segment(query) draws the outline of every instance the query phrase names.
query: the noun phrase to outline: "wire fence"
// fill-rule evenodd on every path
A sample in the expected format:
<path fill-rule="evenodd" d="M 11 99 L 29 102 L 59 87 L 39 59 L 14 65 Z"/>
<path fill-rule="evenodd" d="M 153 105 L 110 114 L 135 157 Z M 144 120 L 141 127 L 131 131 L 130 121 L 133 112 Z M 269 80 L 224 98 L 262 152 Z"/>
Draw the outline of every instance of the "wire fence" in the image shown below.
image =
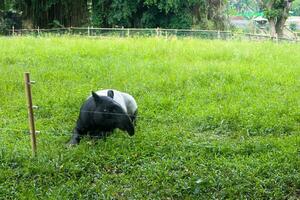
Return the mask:
<path fill-rule="evenodd" d="M 178 37 L 189 37 L 205 39 L 216 39 L 227 40 L 236 39 L 259 40 L 265 40 L 299 42 L 299 39 L 279 38 L 273 38 L 268 35 L 248 34 L 237 34 L 230 31 L 208 30 L 179 29 L 163 29 L 159 28 L 153 29 L 124 28 L 105 28 L 83 27 L 70 27 L 68 28 L 42 29 L 14 29 L 14 28 L 10 30 L 10 35 L 15 36 L 49 36 L 53 35 L 57 36 L 70 35 L 74 35 L 94 37 L 163 37 L 167 38 Z M 137 120 L 147 121 L 152 122 L 158 123 L 162 123 L 166 122 L 170 124 L 173 123 L 177 125 L 178 121 L 173 121 L 169 119 L 162 121 L 153 117 L 137 116 Z M 71 131 L 51 129 L 52 130 L 38 130 L 44 133 L 59 135 L 70 135 Z M 12 109 L 26 112 L 26 106 L 6 106 L 0 105 L 0 112 L 6 109 Z M 0 128 L 1 131 L 9 131 L 25 133 L 29 133 L 29 130 L 18 129 L 10 128 Z M 7 80 L 10 84 L 15 83 L 13 84 L 23 85 L 22 81 Z M 73 83 L 73 81 L 68 81 L 64 80 L 64 84 L 69 85 L 79 85 Z M 45 112 L 48 109 L 53 109 L 53 107 L 49 107 L 40 105 L 40 109 L 44 109 Z M 189 130 L 183 130 L 189 132 L 195 132 L 194 128 Z M 73 110 L 69 112 L 78 113 L 79 110 Z M 117 115 L 121 115 L 114 113 L 106 113 L 104 114 Z M 24 123 L 26 123 L 26 118 L 24 118 Z M 0 83 L 4 82 L 0 80 Z"/>
<path fill-rule="evenodd" d="M 187 37 L 203 39 L 212 39 L 230 40 L 234 39 L 257 40 L 269 40 L 278 42 L 283 41 L 298 42 L 300 41 L 297 37 L 297 35 L 295 32 L 295 38 L 281 37 L 271 37 L 270 35 L 262 34 L 239 33 L 235 33 L 231 31 L 209 30 L 187 29 L 174 29 L 152 28 L 106 28 L 84 27 L 70 27 L 68 28 L 64 28 L 42 29 L 39 28 L 35 29 L 13 29 L 9 30 L 9 35 L 14 36 L 53 36 L 74 35 L 78 36 L 101 37 L 159 37 L 170 38 L 175 37 L 182 38 Z"/>
<path fill-rule="evenodd" d="M 162 118 L 163 117 L 147 116 L 137 115 L 136 118 L 137 124 L 143 123 L 147 123 L 164 124 L 168 127 L 176 128 L 180 132 L 184 132 L 189 133 L 198 134 L 203 131 L 194 128 L 184 128 L 177 122 L 181 121 L 185 121 L 187 117 L 180 117 L 183 119 L 173 119 L 172 117 Z M 53 137 L 70 136 L 74 133 L 72 131 L 73 127 L 68 127 L 65 129 L 58 128 L 42 129 L 45 118 L 39 118 L 38 112 L 43 111 L 47 111 L 48 108 L 53 108 L 50 106 L 40 106 L 35 112 L 35 120 L 37 124 L 37 129 L 36 133 L 46 135 Z M 108 115 L 117 116 L 125 115 L 130 116 L 130 115 L 119 113 L 106 112 L 94 111 L 80 111 L 78 106 L 78 108 L 68 111 L 74 113 L 74 124 L 76 120 L 79 113 L 105 114 L 107 118 Z M 30 131 L 28 128 L 12 128 L 9 126 L 13 126 L 12 123 L 8 123 L 6 128 L 0 127 L 0 132 L 16 133 L 20 133 L 23 135 L 29 135 Z M 26 116 L 24 114 L 24 127 L 27 122 Z M 18 107 L 26 112 L 26 106 L 22 107 Z M 45 119 L 50 122 L 54 119 Z M 188 117 L 190 121 L 192 117 Z M 39 122 L 43 119 L 43 123 Z M 5 107 L 9 109 L 9 106 Z M 14 105 L 12 108 L 15 109 Z"/>
<path fill-rule="evenodd" d="M 147 28 L 143 29 L 137 28 L 105 28 L 83 27 L 71 27 L 67 28 L 45 29 L 11 29 L 9 32 L 10 35 L 16 36 L 29 35 L 36 36 L 59 35 L 78 35 L 96 37 L 114 37 L 112 36 L 119 37 L 152 37 L 156 36 L 169 38 L 170 37 L 190 37 L 210 39 L 229 39 L 232 37 L 232 33 L 229 31 L 200 30 L 186 29 L 162 29 L 158 28 L 154 29 Z"/>
<path fill-rule="evenodd" d="M 197 134 L 202 133 L 203 131 L 195 129 L 196 128 L 185 128 L 179 125 L 177 121 L 166 121 L 162 121 L 154 118 L 139 116 L 137 116 L 138 125 L 142 120 L 143 122 L 147 121 L 147 123 L 154 123 L 167 124 L 168 129 L 173 128 L 179 129 L 178 130 L 178 132 L 183 132 Z M 73 127 L 68 130 L 62 129 L 54 129 L 56 128 L 50 129 L 36 129 L 38 130 L 34 132 L 39 135 L 40 134 L 49 136 L 53 137 L 70 136 L 73 134 Z M 25 128 L 0 128 L 0 133 L 2 132 L 15 133 L 20 133 L 23 135 L 28 135 L 30 134 L 30 130 Z M 104 113 L 107 115 L 114 115 L 117 113 Z M 25 123 L 27 119 L 25 117 L 24 119 L 24 123 Z M 37 121 L 37 125 L 38 123 L 38 119 L 36 119 Z"/>
<path fill-rule="evenodd" d="M 0 115 L 2 111 L 3 112 L 12 111 L 15 115 L 3 115 L 2 126 L 6 127 L 0 127 L 0 133 L 3 132 L 15 133 L 30 134 L 30 130 L 27 128 L 21 128 L 26 127 L 27 123 L 26 115 L 27 111 L 27 105 L 8 105 L 14 101 L 6 101 L 2 101 L 2 105 L 0 107 Z M 150 123 L 154 123 L 165 124 L 175 126 L 182 132 L 198 133 L 201 131 L 195 131 L 194 127 L 193 129 L 184 129 L 180 126 L 178 124 L 179 119 L 175 120 L 171 117 L 169 117 L 162 119 L 161 117 L 136 115 L 135 117 L 139 124 L 141 122 Z M 42 127 L 45 122 L 53 119 L 44 117 L 44 115 L 41 119 L 39 113 L 43 112 L 47 112 L 56 108 L 60 108 L 63 106 L 57 105 L 37 105 L 35 111 L 35 119 L 38 127 Z M 58 137 L 63 136 L 69 136 L 73 133 L 71 127 L 67 127 L 66 129 L 57 129 L 53 128 L 49 129 L 39 129 L 35 133 L 40 133 L 53 136 L 53 137 L 58 136 Z M 110 115 L 115 116 L 125 115 L 133 117 L 127 114 L 107 112 L 95 111 L 80 111 L 78 106 L 78 108 L 68 108 L 68 113 L 73 114 L 77 117 L 80 112 L 82 113 L 105 114 L 106 116 Z M 20 85 L 25 84 L 20 81 L 6 80 L 8 81 L 0 81 L 3 83 L 9 84 L 14 83 Z M 21 119 L 22 117 L 24 120 L 22 127 L 17 128 L 13 128 L 15 123 Z M 51 84 L 52 82 L 38 81 L 39 84 Z M 12 120 L 9 118 L 14 118 L 17 117 L 17 120 Z M 181 120 L 186 120 L 184 116 Z M 44 122 L 39 124 L 40 120 Z M 69 83 L 73 81 L 65 81 Z M 38 92 L 36 87 L 35 92 Z M 76 120 L 74 117 L 74 123 Z M 18 122 L 19 126 L 21 124 Z"/>

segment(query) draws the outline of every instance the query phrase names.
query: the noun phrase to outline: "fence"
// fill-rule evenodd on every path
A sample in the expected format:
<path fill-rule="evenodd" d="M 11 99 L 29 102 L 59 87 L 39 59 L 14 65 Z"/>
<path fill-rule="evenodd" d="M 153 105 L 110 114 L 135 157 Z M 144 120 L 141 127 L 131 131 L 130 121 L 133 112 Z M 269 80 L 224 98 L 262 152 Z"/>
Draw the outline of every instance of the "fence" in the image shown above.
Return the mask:
<path fill-rule="evenodd" d="M 188 37 L 208 39 L 231 39 L 233 35 L 231 31 L 207 30 L 182 29 L 163 29 L 159 28 L 153 29 L 147 28 L 143 29 L 139 28 L 105 28 L 83 27 L 71 27 L 67 28 L 42 29 L 36 28 L 38 29 L 13 29 L 9 30 L 9 35 L 17 36 L 28 35 L 36 36 L 59 35 L 78 35 L 96 37 L 109 37 L 113 36 L 118 37 L 152 37 L 156 36 L 161 37 Z"/>
<path fill-rule="evenodd" d="M 174 37 L 189 37 L 203 39 L 218 39 L 227 40 L 236 39 L 262 41 L 269 40 L 278 42 L 279 41 L 283 41 L 298 42 L 300 41 L 297 37 L 298 33 L 294 33 L 295 37 L 294 39 L 289 38 L 285 37 L 271 37 L 270 35 L 262 34 L 240 33 L 235 33 L 230 31 L 210 30 L 184 29 L 172 29 L 150 28 L 105 28 L 83 27 L 70 27 L 68 28 L 64 28 L 42 29 L 39 28 L 35 29 L 13 29 L 9 30 L 9 35 L 16 36 L 46 36 L 55 35 L 53 36 L 70 35 L 84 36 L 95 37 L 163 37 L 167 38 Z"/>
<path fill-rule="evenodd" d="M 25 73 L 25 84 L 27 103 L 28 114 L 29 124 L 29 129 L 25 126 L 25 122 L 27 121 L 25 116 L 26 108 L 25 104 L 16 106 L 17 105 L 6 105 L 0 107 L 0 111 L 13 111 L 19 117 L 18 121 L 24 119 L 24 122 L 21 127 L 16 127 L 14 121 L 12 120 L 12 116 L 3 117 L 4 124 L 3 122 L 0 127 L 0 133 L 4 132 L 9 133 L 15 140 L 20 139 L 19 135 L 11 133 L 31 134 L 32 151 L 32 155 L 36 157 L 37 151 L 37 145 L 36 134 L 41 134 L 48 135 L 52 137 L 71 136 L 73 127 L 67 127 L 63 129 L 54 127 L 50 128 L 43 128 L 43 123 L 39 120 L 45 119 L 44 115 L 42 118 L 39 114 L 41 111 L 48 112 L 48 110 L 52 110 L 56 107 L 62 107 L 62 105 L 55 105 L 47 106 L 38 104 L 38 106 L 34 106 L 32 103 L 32 99 L 34 99 L 31 94 L 31 85 L 34 85 L 32 90 L 35 90 L 35 93 L 39 93 L 38 88 L 33 88 L 38 85 L 49 85 L 54 88 L 57 85 L 51 85 L 53 81 L 46 81 L 40 82 L 38 81 L 35 85 L 35 81 L 31 81 L 29 78 L 29 73 Z M 187 133 L 197 134 L 202 131 L 199 128 L 183 127 L 178 124 L 179 120 L 172 117 L 162 118 L 154 116 L 144 116 L 139 114 L 137 117 L 138 124 L 143 123 L 151 123 L 168 124 L 168 127 L 175 128 L 181 133 Z M 81 112 L 98 114 L 113 115 L 125 115 L 118 113 L 103 112 L 85 111 L 80 111 Z M 20 86 L 24 84 L 20 81 L 10 80 L 2 81 L 2 83 L 18 85 Z M 78 116 L 79 111 L 79 107 L 75 108 L 67 108 L 69 113 L 75 116 Z M 68 81 L 64 80 L 63 83 L 67 83 L 66 85 L 70 87 L 70 85 L 77 86 L 79 85 L 72 81 Z M 190 120 L 193 118 L 189 117 L 183 117 L 179 121 L 184 121 L 188 118 Z M 5 138 L 1 133 L 0 136 L 0 140 L 3 140 Z M 51 122 L 51 118 L 50 120 L 46 120 L 47 122 Z M 74 126 L 76 117 L 74 117 Z M 35 125 L 35 124 L 37 124 L 37 131 Z M 24 140 L 24 137 L 20 138 Z M 35 111 L 33 110 L 38 109 Z M 194 117 L 196 119 L 198 118 Z"/>

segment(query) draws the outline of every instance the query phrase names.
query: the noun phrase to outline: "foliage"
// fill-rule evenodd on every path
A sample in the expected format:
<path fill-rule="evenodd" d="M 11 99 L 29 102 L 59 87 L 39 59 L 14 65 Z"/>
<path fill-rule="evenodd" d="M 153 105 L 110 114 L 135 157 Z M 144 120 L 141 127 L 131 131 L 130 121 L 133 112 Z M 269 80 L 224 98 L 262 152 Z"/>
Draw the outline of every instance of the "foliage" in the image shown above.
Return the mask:
<path fill-rule="evenodd" d="M 298 44 L 288 44 L 212 41 L 186 39 L 180 40 L 173 39 L 139 38 L 90 39 L 74 37 L 44 38 L 17 37 L 9 39 L 0 37 L 0 90 L 3 94 L 0 99 L 1 130 L 0 139 L 0 194 L 3 199 L 211 199 L 299 199 L 300 159 L 299 154 L 300 138 L 299 115 L 300 57 Z M 102 88 L 114 88 L 128 92 L 136 98 L 139 106 L 139 116 L 136 135 L 132 138 L 118 130 L 105 141 L 93 141 L 86 138 L 77 148 L 67 148 L 63 145 L 69 138 L 81 105 L 90 92 Z M 39 109 L 35 111 L 37 130 L 42 131 L 38 136 L 38 156 L 30 159 L 29 135 L 6 129 L 28 129 L 26 103 L 24 96 L 23 75 L 24 71 L 30 71 L 32 80 L 37 81 L 32 87 L 34 105 L 38 105 Z"/>
<path fill-rule="evenodd" d="M 33 26 L 46 27 L 51 27 L 56 25 L 63 26 L 79 26 L 87 24 L 100 27 L 145 27 L 154 28 L 158 27 L 167 28 L 190 28 L 193 26 L 205 26 L 209 27 L 209 24 L 213 23 L 215 29 L 225 29 L 225 18 L 224 16 L 225 0 L 191 0 L 187 1 L 171 0 L 10 0 L 5 2 L 5 7 L 12 7 L 17 10 L 23 12 L 23 19 L 32 21 Z"/>
<path fill-rule="evenodd" d="M 115 0 L 111 1 L 107 0 L 93 0 L 92 3 L 92 13 L 93 25 L 100 26 L 108 27 L 111 26 L 122 26 L 131 27 L 131 24 L 134 17 L 136 17 L 135 15 L 140 7 L 140 0 L 127 1 L 125 0 Z M 111 12 L 106 12 L 109 10 Z"/>
<path fill-rule="evenodd" d="M 300 16 L 300 0 L 294 0 L 292 5 L 292 9 L 291 9 L 293 13 L 291 14 L 294 16 Z"/>
<path fill-rule="evenodd" d="M 271 34 L 274 38 L 275 30 L 279 37 L 283 37 L 283 31 L 285 24 L 286 21 L 289 15 L 289 12 L 291 8 L 292 2 L 295 0 L 262 0 L 261 5 L 261 6 L 264 10 L 264 15 L 265 13 L 266 18 L 268 18 L 270 24 Z"/>
<path fill-rule="evenodd" d="M 207 22 L 210 20 L 215 23 L 215 28 L 224 29 L 224 25 L 220 25 L 226 22 L 222 19 L 216 19 L 220 16 L 219 11 L 225 3 L 221 0 L 214 4 L 213 2 L 203 0 L 183 1 L 169 1 L 163 0 L 159 1 L 147 0 L 138 0 L 134 1 L 120 0 L 109 1 L 105 0 L 93 0 L 93 22 L 95 26 L 110 27 L 116 26 L 133 27 L 141 27 L 154 28 L 158 27 L 169 28 L 190 28 L 194 25 L 207 26 Z M 110 9 L 109 13 L 105 12 Z"/>
<path fill-rule="evenodd" d="M 286 0 L 274 0 L 270 1 L 268 0 L 264 0 L 264 2 L 263 4 L 265 16 L 268 18 L 277 18 L 282 17 L 283 13 L 283 10 L 286 6 Z M 271 4 L 271 6 L 268 5 Z"/>
<path fill-rule="evenodd" d="M 230 17 L 231 16 L 243 16 L 248 19 L 252 19 L 254 17 L 263 16 L 263 14 L 262 10 L 260 6 L 259 0 L 230 0 L 228 3 L 228 8 Z"/>
<path fill-rule="evenodd" d="M 188 3 L 184 1 L 166 1 L 168 2 L 160 1 L 144 1 L 138 0 L 134 1 L 124 0 L 116 0 L 112 1 L 102 0 L 94 0 L 93 3 L 93 24 L 97 26 L 108 27 L 122 26 L 127 27 L 143 27 L 154 28 L 158 27 L 173 28 L 190 28 L 192 25 L 192 14 Z M 107 10 L 112 11 L 107 14 Z"/>
<path fill-rule="evenodd" d="M 7 10 L 9 11 L 4 11 L 2 12 L 3 17 L 1 18 L 0 16 L 0 34 L 8 35 L 9 34 L 9 30 L 13 27 L 17 29 L 20 29 L 22 26 L 21 18 L 21 14 L 18 12 L 14 10 Z"/>
<path fill-rule="evenodd" d="M 22 20 L 30 20 L 35 27 L 50 27 L 56 24 L 52 23 L 56 21 L 65 26 L 84 24 L 87 20 L 87 0 L 10 0 L 5 2 L 5 9 L 13 8 L 15 10 L 22 13 Z"/>

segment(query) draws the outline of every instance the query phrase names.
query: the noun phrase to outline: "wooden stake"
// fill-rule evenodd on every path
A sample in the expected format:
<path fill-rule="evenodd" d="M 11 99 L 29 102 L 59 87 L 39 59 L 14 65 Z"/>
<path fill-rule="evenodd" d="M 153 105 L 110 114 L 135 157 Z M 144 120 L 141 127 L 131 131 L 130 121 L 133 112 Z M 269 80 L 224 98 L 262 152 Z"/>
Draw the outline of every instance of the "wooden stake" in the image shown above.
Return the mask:
<path fill-rule="evenodd" d="M 34 120 L 33 107 L 32 102 L 31 85 L 30 76 L 29 72 L 27 72 L 24 74 L 25 86 L 25 90 L 27 98 L 28 114 L 29 123 L 31 138 L 32 151 L 32 155 L 35 157 L 37 153 L 36 142 L 36 134 Z"/>

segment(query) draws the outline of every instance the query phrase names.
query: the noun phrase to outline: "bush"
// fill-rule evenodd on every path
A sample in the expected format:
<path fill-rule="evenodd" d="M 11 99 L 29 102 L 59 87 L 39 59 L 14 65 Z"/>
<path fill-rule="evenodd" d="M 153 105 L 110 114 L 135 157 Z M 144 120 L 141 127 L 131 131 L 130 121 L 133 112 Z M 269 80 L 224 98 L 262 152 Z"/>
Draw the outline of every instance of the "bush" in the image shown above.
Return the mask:
<path fill-rule="evenodd" d="M 8 10 L 10 11 L 5 11 L 3 12 L 3 16 L 4 17 L 0 18 L 0 34 L 4 35 L 8 35 L 9 34 L 9 30 L 13 27 L 16 29 L 18 29 L 22 28 L 21 14 L 22 13 L 14 10 Z"/>

